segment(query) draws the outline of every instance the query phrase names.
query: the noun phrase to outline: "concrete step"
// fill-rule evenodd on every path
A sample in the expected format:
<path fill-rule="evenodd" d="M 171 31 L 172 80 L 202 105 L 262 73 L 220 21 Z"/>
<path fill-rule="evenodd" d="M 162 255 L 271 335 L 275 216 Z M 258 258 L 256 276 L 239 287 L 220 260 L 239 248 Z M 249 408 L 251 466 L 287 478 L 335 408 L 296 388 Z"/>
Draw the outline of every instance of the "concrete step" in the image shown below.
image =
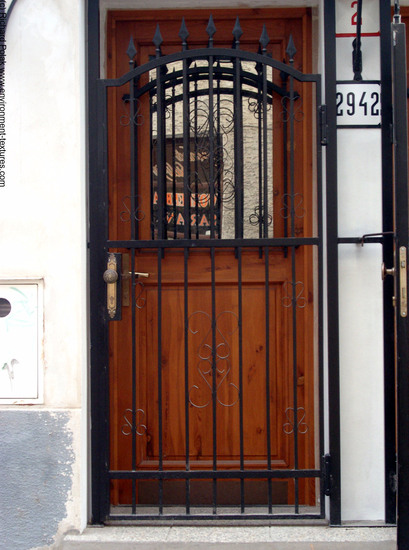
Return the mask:
<path fill-rule="evenodd" d="M 258 526 L 236 527 L 208 526 L 204 527 L 188 526 L 126 526 L 89 527 L 82 533 L 68 533 L 62 543 L 61 550 L 204 550 L 209 548 L 216 550 L 338 550 L 396 550 L 396 529 L 391 527 L 339 527 L 317 526 L 306 527 L 284 526 Z"/>

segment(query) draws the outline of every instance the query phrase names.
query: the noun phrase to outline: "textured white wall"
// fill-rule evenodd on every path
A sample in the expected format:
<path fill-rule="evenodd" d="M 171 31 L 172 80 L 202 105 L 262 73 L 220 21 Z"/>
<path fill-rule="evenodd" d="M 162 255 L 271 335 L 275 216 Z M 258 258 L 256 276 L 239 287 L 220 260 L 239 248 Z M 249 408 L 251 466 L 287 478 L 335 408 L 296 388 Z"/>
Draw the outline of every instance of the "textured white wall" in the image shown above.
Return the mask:
<path fill-rule="evenodd" d="M 39 0 L 33 3 L 28 0 L 20 0 L 13 11 L 7 32 L 6 97 L 7 106 L 6 115 L 7 130 L 6 187 L 1 190 L 0 211 L 1 227 L 2 277 L 44 277 L 45 325 L 45 404 L 50 407 L 79 407 L 81 403 L 80 375 L 83 358 L 82 342 L 86 333 L 86 318 L 83 300 L 86 282 L 85 273 L 85 173 L 83 160 L 85 151 L 83 108 L 84 99 L 81 88 L 83 68 L 79 44 L 85 39 L 80 35 L 81 1 L 63 0 Z"/>
<path fill-rule="evenodd" d="M 383 382 L 383 326 L 382 281 L 380 275 L 382 256 L 381 245 L 356 245 L 347 244 L 339 246 L 340 365 L 342 520 L 382 520 L 384 516 L 384 455 Z M 337 134 L 338 140 L 338 204 L 339 212 L 338 229 L 340 237 L 359 237 L 365 234 L 382 231 L 381 129 L 339 129 Z M 363 69 L 362 76 L 364 80 L 380 79 L 380 37 L 362 37 Z M 352 80 L 352 37 L 337 37 L 337 80 Z M 379 9 L 377 0 L 367 0 L 362 17 L 362 32 L 370 32 L 379 27 Z M 337 0 L 337 33 L 356 30 L 347 26 L 355 10 L 349 0 Z"/>

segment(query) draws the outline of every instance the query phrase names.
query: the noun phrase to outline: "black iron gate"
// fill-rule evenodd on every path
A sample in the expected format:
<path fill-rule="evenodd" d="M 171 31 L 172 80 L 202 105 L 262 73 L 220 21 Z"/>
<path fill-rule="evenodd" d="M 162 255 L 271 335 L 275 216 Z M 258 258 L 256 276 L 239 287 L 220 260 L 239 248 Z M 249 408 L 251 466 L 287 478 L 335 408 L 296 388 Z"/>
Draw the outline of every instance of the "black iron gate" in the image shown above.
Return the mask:
<path fill-rule="evenodd" d="M 153 40 L 156 52 L 144 66 L 134 66 L 135 48 L 132 38 L 128 47 L 131 70 L 121 78 L 99 80 L 97 109 L 99 181 L 91 183 L 91 274 L 93 501 L 94 521 L 134 519 L 291 519 L 324 517 L 324 494 L 329 494 L 328 461 L 323 455 L 323 431 L 321 146 L 326 141 L 321 132 L 322 116 L 320 75 L 299 73 L 293 66 L 296 48 L 290 37 L 286 63 L 271 59 L 267 30 L 262 28 L 258 53 L 240 50 L 241 26 L 238 18 L 233 29 L 233 48 L 214 47 L 216 26 L 210 17 L 207 48 L 189 50 L 186 22 L 180 26 L 180 50 L 163 55 L 159 25 Z"/>

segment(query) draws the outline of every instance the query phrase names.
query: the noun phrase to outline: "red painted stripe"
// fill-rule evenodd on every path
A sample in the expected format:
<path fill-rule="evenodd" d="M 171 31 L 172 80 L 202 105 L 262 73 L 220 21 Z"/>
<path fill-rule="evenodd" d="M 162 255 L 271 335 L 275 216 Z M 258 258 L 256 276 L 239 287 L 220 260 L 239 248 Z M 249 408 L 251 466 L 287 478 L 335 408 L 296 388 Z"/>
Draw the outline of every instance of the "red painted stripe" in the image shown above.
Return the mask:
<path fill-rule="evenodd" d="M 351 37 L 355 38 L 356 37 L 356 33 L 336 33 L 336 37 Z M 372 33 L 361 33 L 361 37 L 375 37 L 380 36 L 380 31 Z"/>

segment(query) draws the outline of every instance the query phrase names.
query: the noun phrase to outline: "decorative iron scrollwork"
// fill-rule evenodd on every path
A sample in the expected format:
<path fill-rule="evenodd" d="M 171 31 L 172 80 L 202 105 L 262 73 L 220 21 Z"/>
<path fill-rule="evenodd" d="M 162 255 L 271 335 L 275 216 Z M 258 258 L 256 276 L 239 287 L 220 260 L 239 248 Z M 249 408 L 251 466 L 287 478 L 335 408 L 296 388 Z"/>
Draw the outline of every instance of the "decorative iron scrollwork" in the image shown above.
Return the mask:
<path fill-rule="evenodd" d="M 252 213 L 249 217 L 249 221 L 250 225 L 255 226 L 263 226 L 264 224 L 264 209 L 262 206 L 261 210 L 261 214 L 260 212 L 260 208 L 261 207 L 257 206 L 254 209 L 254 213 Z M 272 217 L 269 213 L 267 216 L 267 224 L 269 227 L 272 223 Z"/>
<path fill-rule="evenodd" d="M 281 102 L 283 109 L 281 115 L 282 122 L 286 123 L 290 121 L 291 117 L 291 109 L 288 108 L 288 102 L 291 102 L 295 105 L 293 106 L 292 119 L 296 122 L 301 122 L 304 118 L 305 114 L 302 109 L 303 104 L 303 100 L 301 96 L 296 92 L 292 99 L 288 96 L 284 96 L 281 98 Z"/>
<path fill-rule="evenodd" d="M 121 126 L 125 127 L 130 126 L 131 122 L 136 126 L 142 126 L 144 123 L 144 116 L 140 113 L 141 109 L 141 101 L 137 98 L 131 98 L 127 93 L 123 98 L 123 104 L 126 105 L 132 101 L 134 106 L 134 111 L 132 116 L 131 112 L 127 112 L 128 110 L 125 105 L 124 109 L 126 112 L 120 116 L 119 122 Z"/>
<path fill-rule="evenodd" d="M 247 100 L 248 104 L 248 110 L 252 113 L 253 113 L 255 118 L 258 119 L 262 118 L 263 114 L 263 101 L 259 100 L 249 97 Z M 268 102 L 267 104 L 266 102 L 266 112 L 267 112 L 271 111 L 272 107 L 272 103 Z"/>
<path fill-rule="evenodd" d="M 290 308 L 294 302 L 297 308 L 302 309 L 306 307 L 307 303 L 307 299 L 303 296 L 304 288 L 304 283 L 300 281 L 293 283 L 289 281 L 286 281 L 283 286 L 285 294 L 282 298 L 282 305 L 286 308 Z"/>
<path fill-rule="evenodd" d="M 231 370 L 231 365 L 230 358 L 231 352 L 227 337 L 232 336 L 238 329 L 238 318 L 236 314 L 230 311 L 224 311 L 217 316 L 214 323 L 214 329 L 216 332 L 216 344 L 213 350 L 212 343 L 208 343 L 209 337 L 213 338 L 212 323 L 212 319 L 210 315 L 202 311 L 196 311 L 189 317 L 189 325 L 194 317 L 199 315 L 209 320 L 209 328 L 203 336 L 198 347 L 197 353 L 199 360 L 197 364 L 197 371 L 204 382 L 207 390 L 212 394 L 212 385 L 206 377 L 213 377 L 213 361 L 216 365 L 215 374 L 221 378 L 216 384 L 216 390 L 217 402 L 224 407 L 232 407 L 239 401 L 239 388 L 232 382 L 227 380 Z M 223 315 L 231 315 L 237 324 L 233 330 L 224 335 L 217 325 Z M 228 403 L 223 402 L 219 396 L 219 391 L 225 380 L 229 388 L 233 388 L 236 395 L 235 399 Z M 189 388 L 189 401 L 192 406 L 196 408 L 205 408 L 211 403 L 211 397 L 203 404 L 197 403 L 191 395 L 200 390 L 199 385 L 195 384 Z M 190 325 L 189 330 L 193 335 L 199 334 L 199 330 L 194 330 Z M 224 363 L 224 368 L 219 367 L 220 363 Z"/>
<path fill-rule="evenodd" d="M 123 222 L 129 222 L 133 219 L 138 222 L 142 221 L 145 217 L 144 212 L 140 209 L 139 205 L 139 201 L 140 197 L 128 195 L 123 198 L 122 203 L 124 209 L 120 213 L 120 220 Z"/>
<path fill-rule="evenodd" d="M 124 436 L 130 436 L 133 430 L 132 419 L 133 413 L 132 409 L 127 408 L 124 413 L 123 418 L 125 422 L 121 427 L 121 431 Z M 134 429 L 136 434 L 140 436 L 145 435 L 147 430 L 147 426 L 136 420 Z M 136 419 L 141 416 L 144 417 L 146 416 L 144 411 L 141 409 L 136 409 Z M 129 419 L 128 414 L 132 417 Z"/>
<path fill-rule="evenodd" d="M 283 430 L 285 434 L 290 435 L 295 432 L 294 431 L 296 425 L 298 434 L 306 434 L 308 431 L 308 425 L 304 421 L 306 414 L 306 410 L 302 407 L 298 407 L 296 415 L 293 407 L 289 407 L 285 410 L 285 414 L 287 421 L 283 425 Z M 298 418 L 300 413 L 302 418 Z M 290 412 L 293 414 L 290 417 Z"/>
<path fill-rule="evenodd" d="M 135 295 L 135 305 L 140 311 L 145 306 L 146 302 L 146 298 L 144 295 L 145 291 L 145 287 L 143 283 L 141 281 L 137 280 L 135 284 L 135 289 L 136 289 L 140 290 Z"/>
<path fill-rule="evenodd" d="M 306 213 L 305 209 L 303 206 L 304 198 L 301 193 L 297 193 L 293 194 L 285 193 L 282 197 L 283 206 L 280 210 L 280 213 L 283 219 L 287 219 L 291 217 L 293 212 L 294 217 L 300 219 L 304 218 Z"/>
<path fill-rule="evenodd" d="M 210 186 L 213 186 L 215 195 L 220 203 L 227 204 L 233 202 L 235 196 L 234 173 L 234 160 L 231 155 L 231 148 L 227 148 L 228 136 L 234 131 L 235 118 L 232 98 L 222 96 L 218 101 L 217 106 L 213 112 L 213 137 L 212 152 L 210 148 L 210 120 L 209 101 L 192 98 L 190 110 L 190 131 L 194 138 L 194 154 L 201 161 L 202 173 L 192 170 L 190 187 L 189 189 L 192 194 L 196 192 L 196 187 L 202 188 L 206 187 L 210 194 Z M 212 181 L 209 180 L 210 168 L 206 171 L 203 159 L 208 159 L 208 165 L 210 161 L 210 153 L 212 153 L 213 163 L 213 176 Z"/>

